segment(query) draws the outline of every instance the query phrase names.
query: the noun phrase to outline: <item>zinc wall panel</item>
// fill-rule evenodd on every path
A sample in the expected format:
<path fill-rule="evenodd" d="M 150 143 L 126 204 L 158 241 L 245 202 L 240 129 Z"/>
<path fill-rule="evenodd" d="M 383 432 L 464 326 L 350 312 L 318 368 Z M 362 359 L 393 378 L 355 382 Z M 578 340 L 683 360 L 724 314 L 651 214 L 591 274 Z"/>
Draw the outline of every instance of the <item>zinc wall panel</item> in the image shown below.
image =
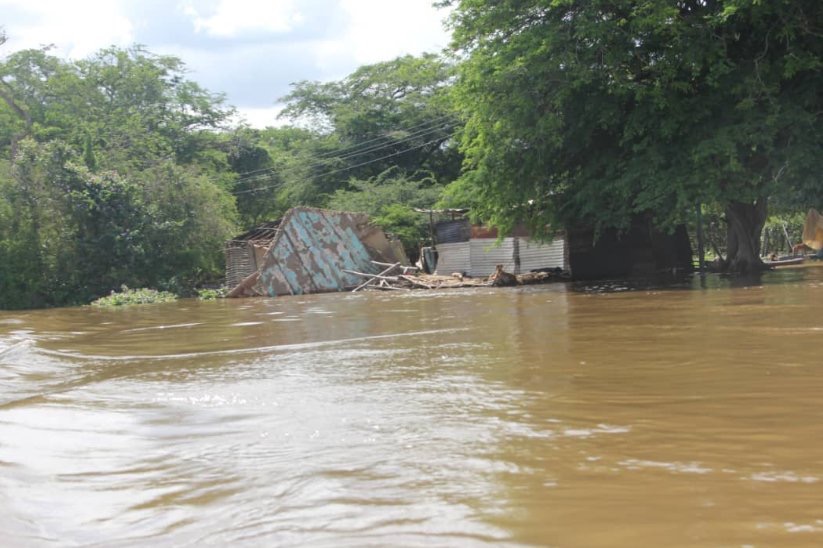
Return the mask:
<path fill-rule="evenodd" d="M 532 270 L 546 268 L 560 268 L 564 270 L 568 269 L 565 258 L 565 239 L 559 235 L 552 242 L 544 243 L 529 240 L 525 238 L 520 239 L 519 246 L 521 269 L 521 273 L 527 273 Z"/>
<path fill-rule="evenodd" d="M 260 270 L 260 282 L 269 296 L 337 291 L 360 284 L 362 278 L 342 271 L 349 270 L 367 273 L 377 271 L 377 267 L 372 264 L 369 252 L 359 238 L 357 232 L 361 219 L 359 215 L 309 208 L 294 208 L 288 213 L 281 223 L 279 232 L 267 252 L 264 263 Z"/>
<path fill-rule="evenodd" d="M 465 273 L 469 273 L 470 267 L 470 242 L 459 242 L 461 243 L 441 244 L 437 246 L 438 255 L 438 259 L 435 273 L 441 275 L 449 275 L 456 272 Z"/>
<path fill-rule="evenodd" d="M 514 238 L 505 238 L 498 246 L 497 239 L 474 239 L 470 240 L 471 254 L 471 262 L 468 274 L 473 277 L 485 277 L 490 275 L 495 272 L 497 265 L 503 265 L 503 268 L 506 272 L 515 273 Z"/>

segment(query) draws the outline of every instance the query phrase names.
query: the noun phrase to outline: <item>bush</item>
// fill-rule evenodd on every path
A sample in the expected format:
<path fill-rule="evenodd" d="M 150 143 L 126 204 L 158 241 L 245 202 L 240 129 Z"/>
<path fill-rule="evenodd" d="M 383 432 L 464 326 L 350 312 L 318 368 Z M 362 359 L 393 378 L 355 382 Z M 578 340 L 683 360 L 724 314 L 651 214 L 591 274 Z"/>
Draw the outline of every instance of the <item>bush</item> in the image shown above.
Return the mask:
<path fill-rule="evenodd" d="M 177 296 L 172 293 L 145 288 L 137 289 L 130 289 L 124 285 L 119 292 L 112 291 L 109 296 L 99 298 L 91 303 L 92 306 L 107 307 L 122 306 L 140 304 L 149 304 L 167 302 L 172 302 L 177 300 Z"/>
<path fill-rule="evenodd" d="M 197 289 L 198 297 L 201 300 L 215 300 L 220 298 L 224 298 L 227 292 L 225 288 L 221 288 L 217 289 Z"/>

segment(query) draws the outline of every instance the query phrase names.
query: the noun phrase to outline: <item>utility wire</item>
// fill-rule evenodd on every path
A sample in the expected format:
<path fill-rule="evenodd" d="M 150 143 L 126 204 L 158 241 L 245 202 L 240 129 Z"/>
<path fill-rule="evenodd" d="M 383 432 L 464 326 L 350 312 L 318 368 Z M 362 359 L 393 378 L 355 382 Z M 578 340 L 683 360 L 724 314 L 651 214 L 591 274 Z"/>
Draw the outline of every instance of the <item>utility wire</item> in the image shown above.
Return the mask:
<path fill-rule="evenodd" d="M 346 171 L 367 165 L 393 157 L 436 143 L 443 140 L 443 138 L 438 138 L 397 152 L 357 164 L 340 168 L 316 175 L 316 177 L 324 177 L 336 173 Z M 232 195 L 237 195 L 267 190 L 281 186 L 279 182 L 278 184 L 260 187 L 233 192 Z M 444 137 L 447 138 L 454 136 L 455 132 Z"/>
<path fill-rule="evenodd" d="M 330 158 L 325 161 L 297 165 L 287 166 L 283 168 L 268 168 L 257 174 L 235 180 L 234 184 L 263 179 L 268 178 L 268 175 L 276 172 L 280 175 L 294 173 L 306 169 L 311 169 L 316 167 L 327 166 L 333 159 L 338 161 L 355 158 L 367 154 L 395 148 L 399 145 L 405 142 L 415 140 L 422 137 L 426 137 L 448 128 L 444 127 L 438 127 L 414 135 L 410 135 L 403 139 L 398 140 L 382 146 L 362 150 L 355 154 L 343 155 L 338 157 Z M 450 138 L 452 134 L 450 134 L 441 138 Z M 242 193 L 247 191 L 237 191 L 237 193 Z M 322 174 L 316 176 L 324 176 Z"/>
<path fill-rule="evenodd" d="M 376 145 L 360 150 L 351 153 L 338 156 L 329 157 L 326 161 L 347 159 L 358 156 L 365 153 L 378 151 L 384 149 L 390 148 L 397 144 L 412 140 L 417 137 L 421 137 L 427 135 L 435 133 L 441 130 L 448 129 L 448 126 L 444 125 L 438 125 L 440 126 L 428 128 L 414 133 L 411 133 L 399 139 L 388 142 L 388 143 Z"/>
<path fill-rule="evenodd" d="M 303 169 L 309 169 L 326 165 L 333 160 L 340 160 L 351 159 L 369 153 L 377 152 L 394 148 L 398 145 L 423 137 L 431 135 L 448 128 L 445 126 L 437 126 L 439 127 L 430 128 L 408 135 L 403 138 L 382 145 L 361 150 L 355 153 L 340 156 L 297 166 L 287 166 L 284 168 L 267 168 L 264 170 L 258 170 L 256 174 L 234 180 L 234 184 L 257 180 L 275 172 L 281 173 L 288 173 Z M 451 137 L 453 133 L 443 137 L 446 138 Z"/>
<path fill-rule="evenodd" d="M 385 135 L 357 143 L 341 149 L 318 154 L 314 156 L 309 156 L 308 159 L 312 162 L 309 167 L 313 167 L 322 164 L 324 160 L 329 160 L 357 155 L 360 152 L 379 150 L 382 146 L 369 146 L 362 150 L 357 150 L 365 145 L 379 141 L 386 141 L 391 138 Z M 449 120 L 455 120 L 451 115 L 444 115 L 407 128 L 394 131 L 409 131 L 428 126 L 439 126 L 434 128 L 427 128 L 434 131 L 441 129 L 440 125 Z M 249 171 L 238 174 L 239 178 L 238 181 L 242 181 L 249 176 L 274 171 L 278 168 L 264 168 L 262 169 Z M 390 141 L 386 148 L 393 143 L 399 143 L 417 136 L 421 133 L 429 133 L 424 129 L 394 141 Z M 342 156 L 335 156 L 342 153 Z"/>
<path fill-rule="evenodd" d="M 322 173 L 314 175 L 316 177 L 324 177 L 336 173 L 350 170 L 377 162 L 412 151 L 454 136 L 454 132 L 441 138 L 431 140 L 422 144 L 399 151 L 361 163 L 332 170 Z M 276 184 L 233 192 L 232 195 L 251 193 L 278 187 L 284 183 L 278 183 Z M 248 179 L 254 180 L 261 176 L 256 176 Z"/>

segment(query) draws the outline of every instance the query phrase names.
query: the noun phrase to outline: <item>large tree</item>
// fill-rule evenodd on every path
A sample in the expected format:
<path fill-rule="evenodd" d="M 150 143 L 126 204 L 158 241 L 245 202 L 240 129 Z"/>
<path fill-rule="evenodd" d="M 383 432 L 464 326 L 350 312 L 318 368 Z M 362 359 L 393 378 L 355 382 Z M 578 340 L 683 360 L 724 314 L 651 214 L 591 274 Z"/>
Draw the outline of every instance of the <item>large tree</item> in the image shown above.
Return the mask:
<path fill-rule="evenodd" d="M 177 58 L 154 55 L 138 47 L 127 49 L 109 48 L 77 63 L 54 58 L 47 49 L 18 51 L 0 61 L 0 299 L 0 307 L 25 307 L 82 303 L 125 284 L 133 286 L 147 285 L 180 291 L 221 275 L 221 243 L 234 231 L 235 205 L 228 191 L 231 160 L 216 132 L 232 114 L 219 97 L 184 79 L 185 68 Z"/>
<path fill-rule="evenodd" d="M 464 58 L 456 91 L 468 122 L 462 145 L 467 158 L 465 174 L 451 195 L 471 198 L 480 214 L 503 227 L 524 219 L 538 229 L 550 222 L 586 222 L 600 227 L 625 227 L 634 213 L 653 211 L 660 226 L 680 221 L 700 202 L 714 202 L 724 209 L 727 222 L 727 268 L 742 271 L 759 266 L 759 239 L 770 195 L 821 195 L 820 160 L 823 140 L 823 4 L 817 0 L 592 0 L 586 3 L 572 0 L 448 0 L 440 4 L 453 5 L 454 51 Z"/>
<path fill-rule="evenodd" d="M 420 189 L 430 206 L 444 185 L 458 177 L 462 159 L 453 136 L 459 127 L 451 105 L 449 91 L 454 75 L 454 67 L 438 55 L 425 54 L 416 57 L 408 55 L 384 62 L 361 67 L 342 80 L 329 82 L 302 81 L 294 85 L 291 93 L 281 99 L 286 104 L 281 116 L 293 122 L 290 126 L 236 132 L 230 143 L 232 168 L 240 174 L 233 185 L 242 221 L 250 225 L 266 218 L 275 218 L 294 205 L 356 208 L 377 215 L 378 206 L 363 208 L 374 197 L 370 191 L 379 188 L 380 196 L 397 198 L 402 202 L 391 212 L 405 224 L 413 203 L 408 188 Z"/>
<path fill-rule="evenodd" d="M 282 115 L 296 122 L 307 123 L 312 129 L 326 136 L 323 148 L 316 153 L 311 175 L 318 179 L 323 191 L 335 190 L 350 177 L 366 179 L 376 176 L 390 168 L 397 168 L 409 175 L 423 171 L 443 182 L 451 181 L 458 175 L 461 158 L 455 147 L 448 146 L 456 127 L 447 92 L 453 78 L 453 66 L 434 54 L 424 54 L 418 57 L 408 55 L 389 61 L 361 67 L 341 81 L 324 83 L 303 81 L 296 84 L 290 94 L 282 99 L 287 104 Z"/>

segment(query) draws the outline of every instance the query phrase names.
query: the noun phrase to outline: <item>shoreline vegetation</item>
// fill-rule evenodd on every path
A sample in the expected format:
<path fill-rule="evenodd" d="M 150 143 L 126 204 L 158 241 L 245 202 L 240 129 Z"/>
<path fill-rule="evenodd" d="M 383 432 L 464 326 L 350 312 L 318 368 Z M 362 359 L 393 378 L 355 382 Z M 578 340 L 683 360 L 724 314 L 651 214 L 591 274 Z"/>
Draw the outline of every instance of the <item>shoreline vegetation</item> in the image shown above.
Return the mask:
<path fill-rule="evenodd" d="M 169 292 L 146 288 L 132 289 L 122 285 L 120 292 L 112 291 L 110 295 L 97 299 L 89 305 L 99 307 L 113 307 L 173 302 L 178 299 L 177 295 Z"/>
<path fill-rule="evenodd" d="M 515 275 L 498 268 L 495 273 L 487 277 L 471 277 L 458 273 L 443 275 L 417 273 L 405 266 L 402 274 L 393 275 L 384 273 L 378 274 L 354 273 L 364 278 L 364 283 L 356 287 L 347 288 L 346 292 L 373 291 L 402 291 L 497 287 L 511 287 L 568 282 L 573 281 L 567 272 L 553 271 L 541 271 Z M 173 302 L 181 297 L 169 292 L 147 288 L 133 289 L 123 286 L 119 292 L 112 291 L 110 295 L 96 300 L 89 306 L 110 308 L 124 306 Z M 210 301 L 227 298 L 226 288 L 208 288 L 197 290 L 197 300 Z M 813 266 L 823 267 L 823 262 L 807 261 L 804 265 L 797 261 L 768 265 L 766 270 Z M 716 268 L 707 270 L 701 273 L 696 270 L 689 275 L 705 276 L 706 274 L 727 276 L 727 274 Z M 738 274 L 745 280 L 753 279 L 759 272 Z M 668 273 L 676 278 L 684 273 Z"/>
<path fill-rule="evenodd" d="M 224 96 L 190 80 L 183 60 L 138 46 L 105 48 L 81 60 L 59 59 L 49 47 L 15 51 L 0 26 L 0 309 L 31 309 L 105 302 L 153 301 L 162 297 L 110 295 L 122 285 L 190 296 L 197 287 L 219 287 L 225 272 L 224 243 L 244 230 L 278 218 L 295 205 L 362 213 L 401 241 L 413 262 L 421 247 L 432 246 L 431 219 L 417 211 L 456 208 L 470 210 L 471 220 L 507 233 L 521 225 L 535 235 L 580 225 L 594 235 L 626 233 L 640 216 L 662 234 L 683 226 L 692 242 L 705 241 L 723 272 L 742 273 L 764 269 L 762 258 L 798 244 L 797 218 L 810 208 L 823 209 L 820 152 L 823 148 L 823 84 L 823 3 L 818 0 L 783 2 L 575 2 L 440 0 L 439 5 L 450 7 L 451 55 L 427 53 L 361 66 L 343 79 L 329 82 L 297 81 L 286 96 L 271 99 L 284 105 L 279 126 L 255 130 L 239 120 Z"/>

